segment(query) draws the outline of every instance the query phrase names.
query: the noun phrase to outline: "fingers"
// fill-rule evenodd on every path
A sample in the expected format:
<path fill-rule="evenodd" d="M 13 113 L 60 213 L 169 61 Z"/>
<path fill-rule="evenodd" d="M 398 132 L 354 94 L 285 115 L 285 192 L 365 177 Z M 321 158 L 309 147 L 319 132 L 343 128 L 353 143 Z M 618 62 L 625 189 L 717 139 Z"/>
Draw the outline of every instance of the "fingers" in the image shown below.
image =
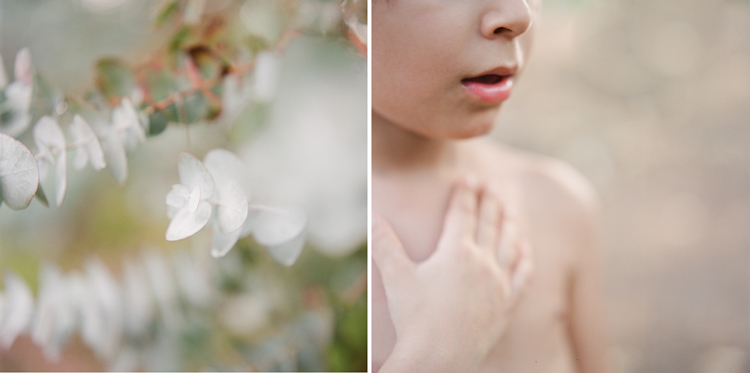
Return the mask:
<path fill-rule="evenodd" d="M 438 244 L 437 251 L 441 251 L 442 248 L 455 248 L 462 247 L 461 243 L 475 240 L 477 217 L 477 195 L 478 183 L 475 177 L 468 176 L 454 186 L 451 198 L 444 222 L 443 231 Z"/>
<path fill-rule="evenodd" d="M 479 212 L 479 218 L 477 224 L 477 237 L 476 242 L 479 247 L 489 250 L 497 248 L 498 242 L 500 235 L 500 228 L 502 225 L 503 215 L 502 206 L 494 194 L 489 186 L 485 186 L 482 191 L 480 199 Z"/>
<path fill-rule="evenodd" d="M 532 277 L 534 267 L 533 250 L 529 240 L 522 237 L 518 225 L 515 213 L 511 210 L 506 212 L 504 219 L 500 242 L 498 249 L 498 262 L 500 266 L 508 275 L 510 279 L 511 288 L 514 293 L 519 293 L 526 285 Z"/>
<path fill-rule="evenodd" d="M 519 259 L 511 274 L 511 288 L 516 294 L 520 292 L 520 290 L 524 288 L 531 278 L 534 270 L 533 251 L 529 241 L 523 240 L 520 245 Z"/>
<path fill-rule="evenodd" d="M 392 286 L 398 286 L 399 279 L 404 275 L 414 270 L 414 264 L 408 257 L 405 252 L 402 244 L 390 225 L 383 217 L 376 213 L 372 213 L 372 252 L 373 258 L 381 274 L 384 285 L 387 289 Z"/>
<path fill-rule="evenodd" d="M 503 270 L 508 271 L 515 265 L 519 257 L 519 246 L 520 234 L 515 218 L 506 213 L 506 215 L 503 220 L 502 229 L 500 235 L 500 243 L 497 248 L 497 260 Z"/>

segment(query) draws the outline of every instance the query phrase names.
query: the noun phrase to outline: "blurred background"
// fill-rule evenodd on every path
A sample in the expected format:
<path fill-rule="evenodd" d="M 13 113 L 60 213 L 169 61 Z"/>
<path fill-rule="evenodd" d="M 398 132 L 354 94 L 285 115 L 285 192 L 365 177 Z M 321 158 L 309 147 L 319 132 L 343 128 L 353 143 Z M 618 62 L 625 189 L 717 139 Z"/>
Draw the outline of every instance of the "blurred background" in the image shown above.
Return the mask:
<path fill-rule="evenodd" d="M 749 372 L 750 364 L 750 122 L 750 2 L 743 0 L 544 0 L 534 51 L 511 99 L 505 106 L 493 136 L 501 141 L 568 161 L 590 179 L 601 197 L 607 311 L 613 345 L 612 356 L 620 372 Z"/>
<path fill-rule="evenodd" d="M 147 76 L 151 96 L 158 90 L 178 90 L 191 84 L 184 63 L 189 59 L 198 64 L 200 74 L 216 72 L 213 63 L 221 59 L 246 70 L 233 81 L 224 80 L 204 96 L 194 95 L 165 109 L 162 118 L 152 115 L 147 140 L 128 153 L 128 179 L 120 186 L 107 171 L 68 169 L 68 192 L 62 207 L 45 207 L 35 199 L 26 210 L 14 211 L 0 206 L 0 371 L 158 370 L 163 371 L 361 371 L 367 368 L 367 129 L 367 88 L 366 59 L 359 50 L 366 39 L 366 1 L 276 0 L 147 1 L 129 0 L 4 1 L 0 1 L 0 52 L 6 75 L 12 80 L 15 54 L 28 46 L 36 72 L 31 127 L 16 138 L 35 151 L 31 128 L 41 115 L 56 113 L 64 130 L 72 113 L 92 105 L 106 112 L 109 101 L 101 100 L 101 60 L 107 57 L 115 67 Z M 212 259 L 210 228 L 182 241 L 166 242 L 164 236 L 168 225 L 165 198 L 172 185 L 178 183 L 177 160 L 181 151 L 202 158 L 212 148 L 227 148 L 245 163 L 248 174 L 242 185 L 253 202 L 303 210 L 307 216 L 307 240 L 300 258 L 290 268 L 277 263 L 250 237 L 241 239 L 227 257 Z M 33 294 L 33 306 L 20 308 L 27 290 Z M 65 104 L 44 105 L 37 101 L 64 97 Z M 137 107 L 144 94 L 135 90 L 130 95 Z M 10 315 L 29 315 L 28 320 L 13 319 Z"/>

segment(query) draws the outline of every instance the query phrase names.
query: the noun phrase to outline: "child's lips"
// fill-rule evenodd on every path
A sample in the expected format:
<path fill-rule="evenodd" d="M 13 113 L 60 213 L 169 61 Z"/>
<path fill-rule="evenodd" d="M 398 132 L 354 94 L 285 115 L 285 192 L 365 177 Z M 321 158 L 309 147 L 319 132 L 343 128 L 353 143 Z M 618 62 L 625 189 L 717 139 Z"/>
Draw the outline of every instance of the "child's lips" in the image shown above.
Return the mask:
<path fill-rule="evenodd" d="M 461 82 L 466 89 L 469 95 L 485 103 L 498 104 L 508 99 L 512 91 L 513 79 L 513 75 L 486 74 L 475 77 L 464 79 Z"/>

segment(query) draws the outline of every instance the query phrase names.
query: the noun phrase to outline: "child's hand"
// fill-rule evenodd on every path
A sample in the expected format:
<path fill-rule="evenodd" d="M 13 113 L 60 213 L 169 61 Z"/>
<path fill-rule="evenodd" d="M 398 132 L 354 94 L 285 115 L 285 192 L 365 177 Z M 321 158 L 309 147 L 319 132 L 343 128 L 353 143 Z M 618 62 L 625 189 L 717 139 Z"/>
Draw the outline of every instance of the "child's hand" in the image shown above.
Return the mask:
<path fill-rule="evenodd" d="M 376 213 L 373 217 L 373 257 L 381 273 L 390 312 L 397 336 L 397 342 L 391 355 L 381 369 L 382 372 L 403 371 L 472 371 L 478 369 L 490 349 L 504 334 L 513 309 L 526 283 L 531 275 L 533 267 L 529 243 L 520 237 L 516 224 L 496 196 L 485 188 L 479 188 L 468 178 L 455 185 L 437 249 L 429 259 L 417 265 L 408 258 L 401 243 L 388 223 Z"/>

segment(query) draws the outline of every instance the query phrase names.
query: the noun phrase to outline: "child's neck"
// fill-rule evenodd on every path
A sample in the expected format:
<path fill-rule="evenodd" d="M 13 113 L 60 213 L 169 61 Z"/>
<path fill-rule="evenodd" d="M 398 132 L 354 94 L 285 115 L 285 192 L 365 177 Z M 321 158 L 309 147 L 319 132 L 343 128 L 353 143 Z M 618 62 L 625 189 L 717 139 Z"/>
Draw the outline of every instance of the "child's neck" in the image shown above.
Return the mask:
<path fill-rule="evenodd" d="M 436 171 L 455 166 L 457 162 L 457 150 L 456 141 L 430 138 L 421 135 L 404 128 L 373 112 L 372 117 L 372 155 L 373 173 L 403 172 Z"/>

